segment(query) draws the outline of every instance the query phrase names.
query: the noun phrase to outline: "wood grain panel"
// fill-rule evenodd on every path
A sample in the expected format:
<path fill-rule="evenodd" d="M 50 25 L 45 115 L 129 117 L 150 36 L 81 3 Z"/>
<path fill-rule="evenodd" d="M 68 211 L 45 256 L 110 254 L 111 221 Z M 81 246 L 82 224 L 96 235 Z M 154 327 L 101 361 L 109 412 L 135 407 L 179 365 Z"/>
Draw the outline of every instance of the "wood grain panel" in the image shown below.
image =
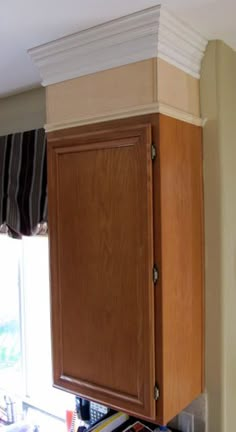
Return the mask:
<path fill-rule="evenodd" d="M 157 418 L 164 423 L 172 418 L 202 392 L 203 351 L 203 226 L 202 165 L 202 149 L 201 128 L 165 116 L 159 115 L 160 193 L 161 243 L 161 291 L 162 313 L 157 328 L 162 345 L 162 350 L 157 350 L 157 358 L 162 365 L 162 378 L 163 406 L 157 405 Z"/>
<path fill-rule="evenodd" d="M 47 124 L 65 122 L 77 119 L 90 118 L 94 118 L 103 114 L 113 113 L 125 109 L 130 109 L 140 106 L 145 106 L 154 102 L 154 90 L 156 86 L 156 77 L 155 73 L 156 63 L 156 59 L 150 59 L 99 72 L 60 83 L 48 86 L 46 90 L 47 98 Z"/>
<path fill-rule="evenodd" d="M 123 118 L 143 114 L 161 112 L 195 124 L 201 122 L 199 103 L 199 80 L 161 59 L 153 58 L 146 60 L 66 81 L 48 86 L 46 90 L 47 120 L 47 130 L 60 129 L 67 127 L 77 126 L 110 120 L 114 118 Z"/>
<path fill-rule="evenodd" d="M 157 157 L 153 165 L 153 204 L 154 226 L 153 230 L 154 246 L 154 259 L 160 270 L 159 280 L 154 290 L 155 316 L 155 378 L 160 390 L 160 396 L 156 404 L 157 413 L 155 422 L 165 424 L 201 393 L 204 383 L 203 294 L 203 232 L 202 159 L 202 147 L 201 128 L 166 116 L 154 114 L 65 130 L 50 132 L 49 137 L 51 152 L 54 146 L 69 148 L 74 141 L 77 145 L 77 135 L 86 137 L 90 134 L 98 134 L 104 138 L 110 129 L 117 130 L 127 129 L 147 123 L 151 124 L 153 141 L 157 149 Z M 112 394 L 99 399 L 123 410 L 123 400 L 115 401 Z M 52 200 L 56 206 L 56 192 L 55 179 L 50 184 Z M 55 227 L 51 227 L 52 249 L 56 248 Z M 63 380 L 63 386 L 73 390 L 74 384 Z M 53 273 L 53 293 L 55 290 L 57 274 Z M 132 373 L 134 365 L 129 365 L 127 371 Z M 89 394 L 92 399 L 97 393 L 92 390 Z M 58 330 L 54 322 L 54 333 L 56 334 Z M 138 417 L 149 417 L 140 413 Z M 133 407 L 126 410 L 131 412 Z M 58 295 L 55 295 L 54 304 Z M 146 381 L 145 388 L 149 385 Z M 52 257 L 56 254 L 52 251 Z"/>
<path fill-rule="evenodd" d="M 71 131 L 66 135 L 49 136 L 48 153 L 49 169 L 49 225 L 51 269 L 54 381 L 56 386 L 63 387 L 87 397 L 147 418 L 155 419 L 155 402 L 153 396 L 153 388 L 155 381 L 154 356 L 154 294 L 152 278 L 153 252 L 152 166 L 151 157 L 151 129 L 148 125 L 87 133 Z"/>
<path fill-rule="evenodd" d="M 200 117 L 200 109 L 199 86 L 199 80 L 186 73 L 173 65 L 167 62 L 162 59 L 158 58 L 157 60 L 158 80 L 158 102 L 163 103 L 169 106 L 174 107 L 184 112 L 193 114 L 195 116 Z"/>

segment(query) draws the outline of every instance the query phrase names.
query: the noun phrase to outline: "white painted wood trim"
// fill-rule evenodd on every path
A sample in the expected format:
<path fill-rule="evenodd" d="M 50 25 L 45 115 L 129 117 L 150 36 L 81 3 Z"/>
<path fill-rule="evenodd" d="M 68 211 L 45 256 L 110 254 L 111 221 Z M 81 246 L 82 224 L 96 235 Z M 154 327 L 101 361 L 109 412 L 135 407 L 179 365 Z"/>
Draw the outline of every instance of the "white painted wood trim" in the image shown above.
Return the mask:
<path fill-rule="evenodd" d="M 201 62 L 207 44 L 207 40 L 179 19 L 159 5 L 106 23 L 68 36 L 32 49 L 28 51 L 33 61 L 38 68 L 42 79 L 42 85 L 46 86 L 52 84 L 116 67 L 150 58 L 159 57 L 174 65 L 180 69 L 199 79 Z"/>
<path fill-rule="evenodd" d="M 105 113 L 101 115 L 89 117 L 83 117 L 79 119 L 58 123 L 54 123 L 46 124 L 45 127 L 46 132 L 50 132 L 63 129 L 104 122 L 113 120 L 127 118 L 142 115 L 156 113 L 160 113 L 182 121 L 198 126 L 203 126 L 204 122 L 201 118 L 177 109 L 165 104 L 161 103 L 152 103 L 152 104 L 140 106 L 136 108 L 120 110 L 113 113 Z"/>

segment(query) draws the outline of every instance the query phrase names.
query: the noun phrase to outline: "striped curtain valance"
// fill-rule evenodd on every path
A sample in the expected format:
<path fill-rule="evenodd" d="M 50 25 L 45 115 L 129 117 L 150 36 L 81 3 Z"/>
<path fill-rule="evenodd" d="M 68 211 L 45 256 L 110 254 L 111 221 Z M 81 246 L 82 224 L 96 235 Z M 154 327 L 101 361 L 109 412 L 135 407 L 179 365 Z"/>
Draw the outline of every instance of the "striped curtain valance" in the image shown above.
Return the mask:
<path fill-rule="evenodd" d="M 19 238 L 23 235 L 29 236 L 37 234 L 41 225 L 47 223 L 47 178 L 46 155 L 46 140 L 44 128 L 0 137 L 0 232 L 8 232 L 12 237 Z"/>

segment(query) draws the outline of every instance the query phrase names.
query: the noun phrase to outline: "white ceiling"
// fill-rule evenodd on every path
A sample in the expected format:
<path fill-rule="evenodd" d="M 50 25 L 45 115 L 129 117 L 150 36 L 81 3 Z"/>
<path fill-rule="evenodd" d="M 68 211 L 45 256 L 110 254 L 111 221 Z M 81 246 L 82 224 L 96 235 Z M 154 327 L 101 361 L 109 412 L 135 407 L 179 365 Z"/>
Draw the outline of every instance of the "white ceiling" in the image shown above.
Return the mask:
<path fill-rule="evenodd" d="M 0 0 L 0 97 L 19 92 L 36 86 L 40 84 L 40 78 L 38 72 L 27 54 L 28 49 L 64 36 L 110 20 L 161 3 L 156 0 L 19 0 Z M 236 50 L 236 27 L 235 23 L 236 11 L 236 0 L 164 0 L 160 2 L 166 6 L 177 15 L 208 39 L 221 39 Z"/>

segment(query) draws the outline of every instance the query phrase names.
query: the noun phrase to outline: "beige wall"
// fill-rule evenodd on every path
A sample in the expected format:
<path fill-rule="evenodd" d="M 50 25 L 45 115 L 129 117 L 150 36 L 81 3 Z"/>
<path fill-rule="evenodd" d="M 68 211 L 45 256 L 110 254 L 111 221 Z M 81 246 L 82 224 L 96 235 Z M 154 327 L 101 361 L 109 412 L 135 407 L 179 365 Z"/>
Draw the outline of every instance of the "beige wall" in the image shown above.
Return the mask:
<path fill-rule="evenodd" d="M 221 41 L 210 42 L 203 62 L 200 87 L 202 116 L 209 118 L 203 130 L 204 155 L 205 230 L 206 252 L 206 386 L 208 394 L 209 421 L 209 432 L 225 432 L 234 429 L 236 421 L 236 314 L 236 175 L 236 53 Z"/>
<path fill-rule="evenodd" d="M 46 119 L 46 115 L 45 88 L 38 88 L 9 97 L 0 99 L 0 135 L 4 135 L 16 132 L 28 130 L 43 127 Z"/>

